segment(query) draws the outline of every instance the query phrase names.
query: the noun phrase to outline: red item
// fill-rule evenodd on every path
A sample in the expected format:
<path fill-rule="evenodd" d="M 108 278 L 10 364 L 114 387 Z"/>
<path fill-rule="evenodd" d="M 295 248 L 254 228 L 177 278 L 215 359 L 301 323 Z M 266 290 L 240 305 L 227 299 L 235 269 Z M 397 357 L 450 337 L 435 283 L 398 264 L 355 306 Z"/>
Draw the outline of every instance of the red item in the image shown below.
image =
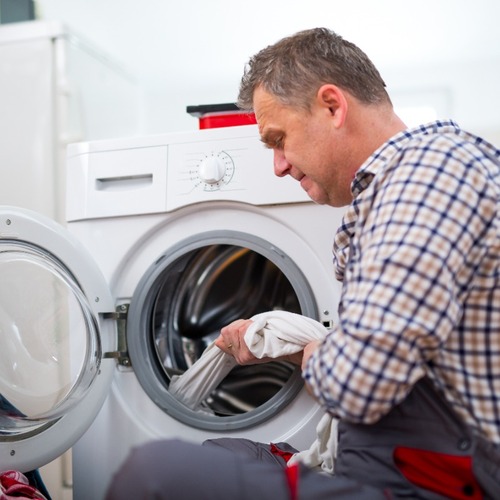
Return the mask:
<path fill-rule="evenodd" d="M 203 105 L 187 106 L 186 111 L 191 115 L 199 119 L 199 129 L 206 129 L 237 126 L 242 125 L 252 125 L 257 123 L 256 118 L 254 113 L 241 110 L 235 103 L 222 103 L 220 104 L 213 104 Z"/>
<path fill-rule="evenodd" d="M 299 468 L 298 464 L 294 464 L 287 467 L 286 472 L 287 483 L 289 487 L 290 493 L 290 500 L 298 500 L 298 490 L 299 472 Z"/>
<path fill-rule="evenodd" d="M 199 129 L 205 129 L 227 127 L 234 126 L 256 124 L 257 122 L 254 113 L 230 113 L 228 114 L 211 115 L 204 116 L 199 118 Z"/>
<path fill-rule="evenodd" d="M 12 500 L 16 499 L 21 500 L 29 499 L 38 500 L 46 500 L 46 497 L 40 493 L 37 489 L 29 485 L 28 479 L 21 472 L 11 470 L 0 473 L 0 500 Z"/>
<path fill-rule="evenodd" d="M 270 443 L 270 448 L 271 452 L 275 455 L 281 456 L 285 461 L 287 464 L 289 460 L 293 455 L 293 453 L 282 450 L 275 445 L 274 443 Z"/>
<path fill-rule="evenodd" d="M 407 479 L 417 486 L 442 495 L 448 498 L 458 500 L 481 500 L 483 496 L 481 488 L 472 471 L 472 458 L 468 456 L 458 456 L 405 447 L 396 447 L 394 454 L 395 464 Z"/>
<path fill-rule="evenodd" d="M 287 482 L 290 492 L 290 500 L 298 500 L 298 487 L 299 471 L 298 464 L 293 464 L 285 468 Z M 293 455 L 293 453 L 282 450 L 277 446 L 273 443 L 270 443 L 270 449 L 273 454 L 282 457 L 285 461 L 287 463 Z"/>

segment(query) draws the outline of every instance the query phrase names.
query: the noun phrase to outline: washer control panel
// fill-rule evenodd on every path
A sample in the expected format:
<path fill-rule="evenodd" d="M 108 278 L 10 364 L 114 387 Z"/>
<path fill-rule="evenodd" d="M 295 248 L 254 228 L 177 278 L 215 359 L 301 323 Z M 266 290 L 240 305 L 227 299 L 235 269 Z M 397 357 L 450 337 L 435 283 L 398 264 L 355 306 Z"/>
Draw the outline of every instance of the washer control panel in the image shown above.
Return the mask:
<path fill-rule="evenodd" d="M 68 147 L 67 171 L 67 190 L 71 193 L 66 208 L 66 215 L 69 221 L 89 218 L 121 216 L 137 214 L 160 213 L 199 203 L 218 201 L 243 203 L 251 205 L 272 205 L 311 202 L 307 194 L 291 176 L 279 178 L 274 174 L 273 161 L 273 152 L 262 145 L 256 126 L 251 125 L 194 131 L 194 132 L 109 140 L 75 144 Z"/>
<path fill-rule="evenodd" d="M 223 137 L 219 139 L 180 142 L 168 144 L 168 153 L 166 173 L 167 201 L 167 210 L 172 210 L 183 206 L 206 201 L 236 201 L 255 205 L 302 202 L 310 200 L 297 182 L 290 177 L 281 178 L 275 177 L 273 165 L 273 152 L 263 146 L 255 129 L 252 134 L 236 135 L 237 130 L 232 130 L 233 137 Z"/>

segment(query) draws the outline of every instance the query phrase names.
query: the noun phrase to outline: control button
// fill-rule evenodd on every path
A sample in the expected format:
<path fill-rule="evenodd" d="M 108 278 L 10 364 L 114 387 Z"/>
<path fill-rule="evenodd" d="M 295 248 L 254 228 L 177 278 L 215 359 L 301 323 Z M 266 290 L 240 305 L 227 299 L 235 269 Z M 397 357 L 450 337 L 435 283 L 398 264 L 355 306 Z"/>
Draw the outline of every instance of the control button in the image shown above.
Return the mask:
<path fill-rule="evenodd" d="M 220 181 L 224 176 L 226 170 L 223 162 L 216 156 L 212 156 L 205 159 L 200 163 L 199 168 L 199 176 L 202 181 L 209 184 L 214 184 Z"/>
<path fill-rule="evenodd" d="M 193 174 L 192 178 L 197 187 L 201 185 L 205 191 L 213 191 L 219 189 L 220 187 L 229 183 L 234 173 L 234 164 L 232 158 L 226 153 L 221 151 L 216 153 L 215 152 L 205 156 L 199 163 L 196 170 Z"/>

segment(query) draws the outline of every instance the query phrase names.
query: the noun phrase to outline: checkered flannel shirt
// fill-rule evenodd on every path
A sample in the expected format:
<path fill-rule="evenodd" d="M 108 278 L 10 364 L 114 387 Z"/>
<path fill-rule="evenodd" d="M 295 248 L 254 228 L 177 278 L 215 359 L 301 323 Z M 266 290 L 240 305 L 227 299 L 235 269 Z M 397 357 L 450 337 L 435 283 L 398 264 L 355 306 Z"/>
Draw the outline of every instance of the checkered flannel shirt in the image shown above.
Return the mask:
<path fill-rule="evenodd" d="M 353 200 L 335 237 L 334 254 L 337 276 L 343 283 L 338 325 L 308 362 L 304 375 L 318 399 L 334 415 L 354 422 L 373 423 L 404 399 L 418 379 L 425 375 L 431 377 L 464 420 L 493 442 L 500 442 L 500 211 L 500 152 L 487 142 L 464 131 L 451 121 L 433 123 L 400 133 L 384 144 L 361 166 L 352 184 Z"/>

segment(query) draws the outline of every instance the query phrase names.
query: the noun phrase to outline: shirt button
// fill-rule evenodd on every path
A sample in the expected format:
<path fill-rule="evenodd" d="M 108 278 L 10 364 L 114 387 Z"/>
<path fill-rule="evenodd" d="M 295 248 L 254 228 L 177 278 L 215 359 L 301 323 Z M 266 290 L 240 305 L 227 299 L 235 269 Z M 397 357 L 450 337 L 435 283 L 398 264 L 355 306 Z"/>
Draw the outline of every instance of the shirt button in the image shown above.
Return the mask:
<path fill-rule="evenodd" d="M 470 448 L 471 444 L 470 440 L 466 438 L 461 438 L 458 442 L 458 449 L 462 451 L 464 451 Z"/>

